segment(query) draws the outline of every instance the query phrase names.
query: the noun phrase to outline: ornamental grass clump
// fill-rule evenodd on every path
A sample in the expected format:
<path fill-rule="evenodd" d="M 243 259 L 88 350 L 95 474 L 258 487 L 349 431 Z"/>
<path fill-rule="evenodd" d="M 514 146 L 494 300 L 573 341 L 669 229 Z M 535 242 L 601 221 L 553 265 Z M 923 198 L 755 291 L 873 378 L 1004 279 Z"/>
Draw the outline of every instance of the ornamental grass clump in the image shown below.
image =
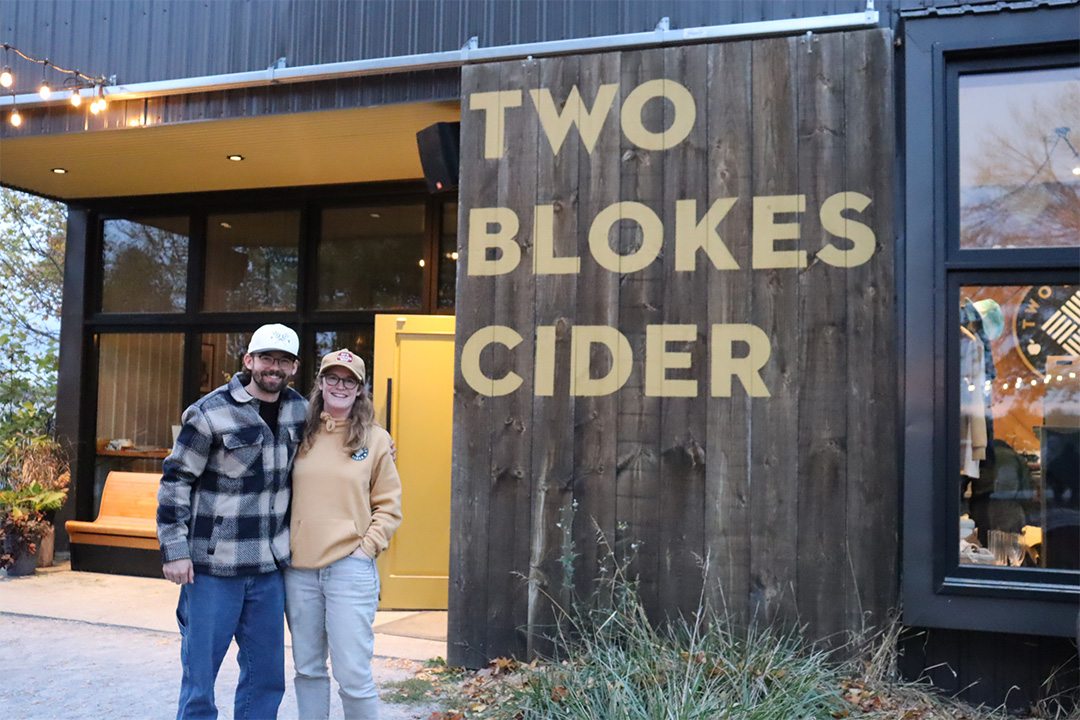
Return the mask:
<path fill-rule="evenodd" d="M 794 633 L 783 633 L 753 625 L 741 631 L 706 609 L 703 596 L 693 619 L 680 618 L 658 625 L 650 621 L 637 594 L 636 584 L 627 577 L 628 558 L 616 564 L 609 548 L 609 563 L 614 563 L 614 571 L 602 578 L 600 587 L 586 603 L 576 603 L 570 612 L 557 608 L 561 616 L 554 642 L 556 661 L 538 668 L 525 683 L 518 716 L 526 720 L 785 720 L 839 717 L 851 708 L 841 698 L 843 676 L 822 651 L 812 649 Z"/>

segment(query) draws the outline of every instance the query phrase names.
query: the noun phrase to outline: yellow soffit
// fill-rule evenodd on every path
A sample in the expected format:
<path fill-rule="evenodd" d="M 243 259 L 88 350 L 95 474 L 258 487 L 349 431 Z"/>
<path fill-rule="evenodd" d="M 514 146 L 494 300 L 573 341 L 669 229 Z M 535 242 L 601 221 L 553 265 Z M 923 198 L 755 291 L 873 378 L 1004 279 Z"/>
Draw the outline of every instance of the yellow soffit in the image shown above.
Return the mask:
<path fill-rule="evenodd" d="M 403 104 L 375 107 L 148 126 L 135 126 L 122 129 L 4 139 L 0 144 L 0 184 L 60 199 L 96 198 L 414 179 L 423 177 L 416 144 L 416 133 L 434 122 L 460 120 L 460 104 L 456 101 Z M 238 163 L 227 158 L 235 154 L 245 158 Z M 53 168 L 63 168 L 66 172 L 58 175 Z"/>

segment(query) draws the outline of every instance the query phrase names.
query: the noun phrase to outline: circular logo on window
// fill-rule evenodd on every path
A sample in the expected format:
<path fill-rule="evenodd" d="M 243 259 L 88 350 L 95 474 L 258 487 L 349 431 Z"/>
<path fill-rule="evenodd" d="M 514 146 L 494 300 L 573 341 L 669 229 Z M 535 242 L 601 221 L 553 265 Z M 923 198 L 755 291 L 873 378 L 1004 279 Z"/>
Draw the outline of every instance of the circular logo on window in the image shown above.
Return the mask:
<path fill-rule="evenodd" d="M 1080 355 L 1080 288 L 1068 285 L 1042 285 L 1028 288 L 1017 310 L 1014 328 L 1018 352 L 1030 369 L 1044 375 L 1048 357 L 1060 355 Z"/>

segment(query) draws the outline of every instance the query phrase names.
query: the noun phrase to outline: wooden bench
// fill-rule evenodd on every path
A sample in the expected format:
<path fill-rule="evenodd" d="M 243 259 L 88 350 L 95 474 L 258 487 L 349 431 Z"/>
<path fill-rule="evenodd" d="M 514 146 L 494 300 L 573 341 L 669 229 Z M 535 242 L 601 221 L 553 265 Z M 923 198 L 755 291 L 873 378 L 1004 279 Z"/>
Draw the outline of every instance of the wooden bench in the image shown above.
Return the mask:
<path fill-rule="evenodd" d="M 72 520 L 66 522 L 65 527 L 72 544 L 117 547 L 159 551 L 156 523 L 157 495 L 161 475 L 153 473 L 111 471 L 108 475 L 103 489 L 98 517 L 92 522 Z"/>

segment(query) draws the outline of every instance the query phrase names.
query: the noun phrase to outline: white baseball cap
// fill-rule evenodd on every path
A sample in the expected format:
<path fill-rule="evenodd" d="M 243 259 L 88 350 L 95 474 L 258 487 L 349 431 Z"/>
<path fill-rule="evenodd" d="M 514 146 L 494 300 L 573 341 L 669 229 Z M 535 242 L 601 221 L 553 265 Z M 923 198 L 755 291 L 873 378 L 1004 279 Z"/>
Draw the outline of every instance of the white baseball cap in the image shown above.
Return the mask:
<path fill-rule="evenodd" d="M 260 327 L 253 333 L 247 351 L 249 355 L 259 352 L 279 351 L 291 354 L 294 358 L 298 357 L 299 341 L 296 332 L 287 326 L 280 324 L 268 324 Z"/>

